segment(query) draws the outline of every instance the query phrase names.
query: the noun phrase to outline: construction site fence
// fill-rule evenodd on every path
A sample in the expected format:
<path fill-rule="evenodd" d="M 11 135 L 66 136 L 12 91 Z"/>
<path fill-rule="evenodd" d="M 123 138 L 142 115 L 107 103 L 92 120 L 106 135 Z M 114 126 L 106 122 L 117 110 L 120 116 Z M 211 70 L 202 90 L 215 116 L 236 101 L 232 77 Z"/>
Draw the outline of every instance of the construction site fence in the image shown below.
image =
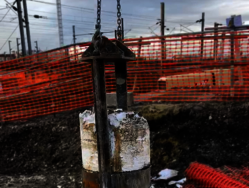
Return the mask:
<path fill-rule="evenodd" d="M 200 188 L 198 187 L 205 188 L 249 188 L 249 172 L 248 168 L 245 167 L 241 169 L 232 168 L 227 166 L 225 166 L 219 169 L 214 169 L 209 166 L 195 162 L 194 162 L 190 164 L 190 166 L 186 169 L 185 173 L 187 180 L 187 184 L 183 187 L 190 188 Z"/>
<path fill-rule="evenodd" d="M 204 33 L 180 34 L 161 37 L 144 37 L 124 40 L 124 44 L 128 46 L 136 55 L 136 61 L 127 62 L 127 87 L 129 92 L 133 92 L 134 102 L 176 102 L 211 101 L 244 101 L 249 99 L 249 42 L 248 44 L 249 31 Z M 94 102 L 93 97 L 92 74 L 91 63 L 81 62 L 81 56 L 91 43 L 81 43 L 52 50 L 21 58 L 8 61 L 0 62 L 0 115 L 3 122 L 23 119 L 85 107 L 92 106 Z M 111 93 L 116 91 L 116 87 L 114 66 L 113 62 L 107 62 L 105 71 L 106 83 L 106 92 Z"/>

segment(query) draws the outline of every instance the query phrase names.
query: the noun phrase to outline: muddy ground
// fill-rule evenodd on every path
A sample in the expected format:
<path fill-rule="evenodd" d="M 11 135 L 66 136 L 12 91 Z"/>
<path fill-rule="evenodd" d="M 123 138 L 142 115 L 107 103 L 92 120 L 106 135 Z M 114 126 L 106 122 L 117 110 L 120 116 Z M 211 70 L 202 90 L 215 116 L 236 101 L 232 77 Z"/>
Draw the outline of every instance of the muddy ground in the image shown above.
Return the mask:
<path fill-rule="evenodd" d="M 148 120 L 151 131 L 151 154 L 152 176 L 156 175 L 159 171 L 165 168 L 169 168 L 179 170 L 180 174 L 179 178 L 184 176 L 184 172 L 190 163 L 196 161 L 206 164 L 216 168 L 226 165 L 237 167 L 249 165 L 249 102 L 242 103 L 192 103 L 170 104 L 154 104 L 134 106 L 133 109 L 139 112 Z M 55 188 L 76 188 L 81 187 L 81 172 L 82 164 L 81 157 L 79 123 L 78 114 L 86 109 L 79 109 L 74 111 L 61 113 L 32 119 L 28 121 L 5 123 L 0 126 L 0 187 L 11 187 L 34 188 L 38 187 Z M 165 183 L 161 182 L 156 187 L 166 187 Z"/>

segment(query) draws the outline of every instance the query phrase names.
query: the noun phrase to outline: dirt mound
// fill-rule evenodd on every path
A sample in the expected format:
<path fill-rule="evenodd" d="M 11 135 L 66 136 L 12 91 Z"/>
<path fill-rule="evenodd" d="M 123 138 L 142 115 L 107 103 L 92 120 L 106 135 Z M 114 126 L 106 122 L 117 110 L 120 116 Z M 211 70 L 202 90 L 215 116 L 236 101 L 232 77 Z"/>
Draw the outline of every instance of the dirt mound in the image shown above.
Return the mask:
<path fill-rule="evenodd" d="M 66 171 L 74 171 L 81 168 L 82 164 L 81 157 L 80 143 L 79 120 L 78 115 L 83 109 L 72 112 L 62 113 L 33 119 L 26 122 L 14 122 L 2 124 L 0 131 L 0 142 L 1 146 L 0 155 L 2 160 L 0 160 L 0 174 L 31 174 L 36 172 L 55 171 L 59 171 L 63 169 Z"/>
<path fill-rule="evenodd" d="M 209 165 L 215 168 L 225 165 L 240 167 L 249 163 L 249 139 L 248 135 L 249 131 L 249 103 L 187 103 L 185 104 L 158 104 L 139 106 L 131 108 L 141 113 L 148 121 L 151 129 L 151 152 L 152 174 L 154 176 L 164 168 L 170 168 L 180 171 L 180 176 L 184 176 L 184 171 L 192 161 L 196 161 Z M 49 179 L 54 174 L 61 176 L 72 176 L 79 179 L 80 177 L 82 165 L 80 142 L 79 121 L 78 114 L 86 109 L 80 109 L 74 111 L 56 114 L 32 119 L 28 121 L 4 123 L 0 127 L 0 174 L 7 175 L 29 175 L 40 174 Z"/>

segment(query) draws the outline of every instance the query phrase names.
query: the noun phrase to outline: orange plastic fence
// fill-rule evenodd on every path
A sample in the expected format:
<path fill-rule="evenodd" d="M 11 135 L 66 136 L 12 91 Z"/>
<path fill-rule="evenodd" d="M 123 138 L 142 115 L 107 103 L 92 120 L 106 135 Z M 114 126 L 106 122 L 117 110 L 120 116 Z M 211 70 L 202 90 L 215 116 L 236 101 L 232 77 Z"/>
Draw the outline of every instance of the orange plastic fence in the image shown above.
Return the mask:
<path fill-rule="evenodd" d="M 133 92 L 135 102 L 211 101 L 248 100 L 249 94 L 248 83 L 249 85 L 249 45 L 248 43 L 249 31 L 241 31 L 230 33 L 211 33 L 202 35 L 200 34 L 176 35 L 161 37 L 126 39 L 125 44 L 138 56 L 136 61 L 128 62 L 128 91 Z M 79 61 L 81 53 L 88 47 L 90 43 L 82 43 L 76 45 L 75 50 L 73 46 L 65 47 L 9 61 L 0 62 L 0 108 L 2 121 L 9 121 L 29 118 L 35 116 L 48 114 L 93 105 L 92 79 L 91 66 L 89 63 Z M 115 76 L 114 67 L 111 63 L 106 64 L 106 88 L 107 92 L 115 92 Z"/>
<path fill-rule="evenodd" d="M 249 188 L 248 183 L 248 171 L 245 170 L 243 171 L 228 170 L 228 168 L 224 169 L 224 171 L 219 170 L 219 171 L 212 168 L 208 166 L 194 162 L 190 164 L 190 165 L 186 171 L 186 176 L 189 184 L 184 187 L 192 187 L 213 188 Z"/>

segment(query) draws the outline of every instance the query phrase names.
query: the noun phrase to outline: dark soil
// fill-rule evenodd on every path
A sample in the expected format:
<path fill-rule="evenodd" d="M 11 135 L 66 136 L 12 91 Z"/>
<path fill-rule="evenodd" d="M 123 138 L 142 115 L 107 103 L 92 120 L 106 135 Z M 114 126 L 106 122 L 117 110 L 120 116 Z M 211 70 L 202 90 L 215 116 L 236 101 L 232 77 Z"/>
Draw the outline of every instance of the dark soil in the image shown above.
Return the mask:
<path fill-rule="evenodd" d="M 201 163 L 207 164 L 215 168 L 227 165 L 237 167 L 248 165 L 249 159 L 248 152 L 249 154 L 249 103 L 213 103 L 157 104 L 132 107 L 139 112 L 148 120 L 151 130 L 151 154 L 152 176 L 156 175 L 162 169 L 167 168 L 179 170 L 180 174 L 179 178 L 183 177 L 185 170 L 191 162 L 197 161 Z M 80 144 L 79 119 L 78 114 L 86 109 L 80 109 L 73 111 L 32 119 L 28 121 L 5 123 L 0 126 L 0 187 L 60 187 L 81 187 L 81 174 L 82 164 Z M 166 187 L 163 183 L 159 183 L 157 187 Z M 25 174 L 25 178 L 20 176 Z"/>

